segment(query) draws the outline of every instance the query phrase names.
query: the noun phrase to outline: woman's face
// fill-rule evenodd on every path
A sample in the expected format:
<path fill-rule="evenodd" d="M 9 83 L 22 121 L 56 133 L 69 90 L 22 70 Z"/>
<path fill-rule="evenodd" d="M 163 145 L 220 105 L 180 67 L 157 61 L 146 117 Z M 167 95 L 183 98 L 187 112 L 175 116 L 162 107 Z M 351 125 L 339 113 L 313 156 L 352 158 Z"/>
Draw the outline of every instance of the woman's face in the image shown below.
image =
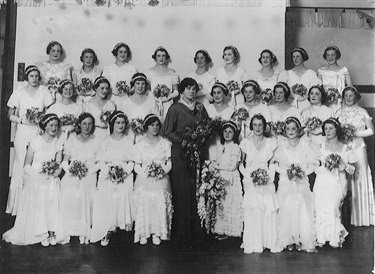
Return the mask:
<path fill-rule="evenodd" d="M 90 67 L 94 65 L 94 54 L 89 52 L 86 52 L 83 56 L 83 65 L 87 67 Z"/>
<path fill-rule="evenodd" d="M 345 105 L 350 106 L 351 106 L 357 103 L 355 92 L 350 90 L 346 90 L 344 94 L 344 101 Z"/>
<path fill-rule="evenodd" d="M 156 63 L 160 65 L 164 65 L 166 62 L 167 56 L 165 51 L 157 51 L 156 53 L 156 57 L 155 59 Z"/>
<path fill-rule="evenodd" d="M 261 58 L 261 60 L 262 66 L 266 67 L 271 66 L 271 60 L 272 58 L 270 53 L 268 52 L 263 52 Z"/>
<path fill-rule="evenodd" d="M 263 121 L 258 119 L 254 118 L 252 122 L 252 126 L 254 135 L 259 136 L 263 135 L 264 129 Z"/>
<path fill-rule="evenodd" d="M 292 139 L 298 138 L 299 130 L 299 129 L 296 123 L 295 122 L 291 122 L 288 124 L 286 124 L 286 128 L 285 130 L 287 138 Z"/>
<path fill-rule="evenodd" d="M 332 49 L 333 50 L 328 50 L 326 53 L 326 60 L 329 65 L 331 65 L 336 64 L 337 60 L 337 58 L 336 51 Z"/>
<path fill-rule="evenodd" d="M 225 100 L 224 99 L 225 96 L 223 91 L 222 88 L 218 87 L 215 87 L 212 92 L 213 98 L 215 103 L 221 103 Z"/>
<path fill-rule="evenodd" d="M 205 58 L 204 54 L 199 52 L 196 56 L 196 63 L 198 68 L 205 68 L 207 64 L 206 58 Z"/>
<path fill-rule="evenodd" d="M 332 139 L 336 137 L 337 133 L 337 131 L 334 125 L 330 123 L 326 123 L 324 127 L 324 129 L 326 136 L 327 139 Z"/>
<path fill-rule="evenodd" d="M 311 91 L 309 97 L 310 95 L 310 103 L 313 105 L 317 105 L 321 104 L 322 96 L 322 95 L 319 89 L 317 88 L 313 88 Z"/>
<path fill-rule="evenodd" d="M 33 87 L 34 87 L 38 86 L 39 82 L 39 76 L 40 78 L 39 74 L 40 75 L 38 71 L 32 71 L 28 74 L 27 78 L 28 84 Z"/>
<path fill-rule="evenodd" d="M 89 117 L 85 118 L 85 119 L 81 121 L 80 125 L 81 129 L 81 133 L 86 135 L 91 134 L 93 127 L 93 120 Z"/>
<path fill-rule="evenodd" d="M 63 87 L 62 92 L 62 97 L 66 99 L 70 99 L 72 96 L 74 92 L 74 89 L 72 84 L 67 84 Z"/>
<path fill-rule="evenodd" d="M 135 81 L 134 85 L 134 89 L 135 93 L 139 94 L 140 95 L 144 93 L 146 88 L 146 82 L 142 80 L 138 80 L 136 81 Z"/>
<path fill-rule="evenodd" d="M 127 47 L 120 47 L 117 52 L 116 59 L 117 61 L 125 63 L 128 57 L 128 52 L 126 48 Z"/>
<path fill-rule="evenodd" d="M 195 85 L 193 86 L 188 86 L 184 89 L 183 94 L 184 97 L 189 100 L 193 100 L 195 97 L 196 93 L 196 89 Z"/>
<path fill-rule="evenodd" d="M 160 126 L 159 121 L 155 121 L 155 122 L 148 126 L 147 133 L 153 136 L 157 136 L 159 132 Z"/>
<path fill-rule="evenodd" d="M 292 58 L 293 62 L 295 66 L 299 66 L 299 65 L 303 64 L 304 60 L 303 62 L 302 54 L 300 52 L 296 51 L 294 53 L 293 51 Z"/>
<path fill-rule="evenodd" d="M 225 141 L 232 141 L 234 136 L 234 130 L 230 127 L 228 127 L 224 129 L 223 132 L 223 136 Z"/>
<path fill-rule="evenodd" d="M 50 52 L 49 51 L 49 56 L 50 60 L 55 61 L 59 61 L 60 58 L 62 53 L 62 49 L 61 49 L 60 45 L 56 44 L 57 45 L 52 46 Z"/>
<path fill-rule="evenodd" d="M 109 92 L 109 85 L 106 83 L 101 83 L 97 89 L 95 90 L 97 95 L 102 99 L 105 99 L 107 95 Z"/>
<path fill-rule="evenodd" d="M 225 50 L 223 55 L 225 63 L 227 64 L 231 64 L 234 63 L 235 59 L 235 57 L 234 53 L 232 49 L 228 49 L 226 50 Z"/>
<path fill-rule="evenodd" d="M 243 91 L 244 98 L 246 102 L 251 102 L 255 99 L 256 93 L 253 87 L 254 86 L 248 86 L 244 88 L 244 93 Z"/>
<path fill-rule="evenodd" d="M 116 118 L 116 119 L 114 123 L 113 130 L 116 133 L 123 133 L 124 130 L 126 125 L 126 122 L 124 117 L 120 117 Z"/>
<path fill-rule="evenodd" d="M 285 92 L 283 88 L 281 87 L 277 87 L 275 90 L 275 99 L 277 103 L 281 103 L 285 101 Z"/>
<path fill-rule="evenodd" d="M 59 129 L 58 121 L 56 119 L 52 119 L 54 120 L 49 121 L 46 126 L 45 129 L 45 133 L 50 136 L 56 136 L 56 134 Z"/>

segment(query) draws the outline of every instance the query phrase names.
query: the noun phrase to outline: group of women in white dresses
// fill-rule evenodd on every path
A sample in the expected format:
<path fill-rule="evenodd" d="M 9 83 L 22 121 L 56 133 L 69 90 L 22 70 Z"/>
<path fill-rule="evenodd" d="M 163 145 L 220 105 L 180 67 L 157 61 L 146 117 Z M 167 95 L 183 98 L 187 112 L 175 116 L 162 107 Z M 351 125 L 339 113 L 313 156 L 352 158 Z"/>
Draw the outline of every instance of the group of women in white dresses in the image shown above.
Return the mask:
<path fill-rule="evenodd" d="M 40 241 L 43 245 L 69 242 L 71 236 L 78 236 L 81 244 L 100 241 L 103 246 L 108 245 L 112 232 L 118 228 L 128 231 L 134 229 L 134 241 L 145 245 L 150 237 L 155 245 L 170 238 L 171 232 L 181 237 L 195 235 L 187 223 L 193 222 L 188 211 L 195 210 L 194 199 L 185 198 L 184 193 L 193 193 L 189 186 L 177 185 L 175 181 L 191 180 L 182 157 L 181 144 L 185 138 L 184 129 L 203 119 L 221 117 L 226 122 L 221 131 L 209 141 L 209 157 L 212 168 L 219 170 L 222 177 L 230 182 L 222 216 L 218 216 L 214 231 L 221 240 L 228 236 L 242 237 L 245 253 L 262 252 L 265 247 L 276 253 L 285 248 L 312 251 L 328 242 L 335 247 L 342 245 L 346 232 L 340 221 L 340 207 L 348 189 L 352 191 L 351 209 L 351 224 L 357 226 L 374 224 L 374 200 L 371 173 L 368 164 L 364 137 L 372 136 L 374 129 L 368 112 L 356 104 L 361 95 L 352 85 L 348 70 L 336 64 L 341 54 L 337 47 L 329 46 L 323 54 L 328 64 L 316 73 L 303 65 L 309 57 L 303 48 L 295 48 L 291 55 L 295 68 L 279 73 L 272 68 L 278 58 L 269 50 L 262 51 L 258 60 L 262 66 L 259 71 L 249 74 L 238 65 L 239 51 L 233 46 L 226 46 L 223 51 L 224 65 L 213 75 L 208 72 L 208 66 L 212 61 L 207 51 L 199 49 L 193 58 L 198 68 L 180 83 L 178 75 L 168 67 L 169 53 L 164 47 L 157 48 L 152 57 L 156 63 L 145 75 L 128 62 L 131 52 L 125 43 L 116 44 L 112 52 L 116 60 L 101 71 L 96 68 L 97 57 L 93 49 L 86 49 L 81 53 L 82 68 L 75 70 L 61 61 L 62 45 L 54 40 L 47 47 L 48 61 L 25 69 L 26 86 L 16 89 L 8 101 L 10 121 L 17 124 L 15 139 L 15 158 L 6 212 L 17 216 L 14 228 L 4 234 L 4 239 L 15 244 L 32 244 Z M 355 126 L 355 138 L 347 145 L 340 143 L 341 127 L 348 124 Z M 259 168 L 265 168 L 269 174 L 269 184 L 257 186 L 250 174 Z M 324 166 L 325 158 L 332 153 L 340 154 L 342 160 L 339 167 L 330 172 Z M 299 164 L 304 172 L 302 179 L 290 180 L 286 171 L 292 163 Z M 54 159 L 64 171 L 57 169 L 54 174 L 41 173 L 43 163 Z M 326 105 L 328 87 L 338 89 L 342 98 L 330 105 Z M 86 170 L 84 176 L 77 177 L 72 170 L 72 163 L 78 161 L 85 163 Z M 325 123 L 309 131 L 305 125 L 313 116 Z M 267 103 L 261 100 L 260 92 L 270 88 L 274 99 Z M 121 167 L 124 176 L 115 181 L 111 175 L 114 167 Z M 290 88 L 297 84 L 303 85 L 308 92 L 301 95 Z M 307 176 L 313 172 L 317 175 L 312 193 Z M 285 131 L 281 133 L 269 123 L 285 122 Z M 277 193 L 272 183 L 276 172 L 279 176 Z M 46 113 L 39 123 L 31 117 Z M 160 96 L 155 96 L 157 88 L 167 90 Z M 151 171 L 156 166 L 159 173 L 155 178 Z M 137 119 L 143 119 L 143 123 L 136 128 Z M 23 233 L 30 224 L 33 228 Z M 172 186 L 167 175 L 170 171 Z M 238 115 L 245 110 L 246 115 Z"/>

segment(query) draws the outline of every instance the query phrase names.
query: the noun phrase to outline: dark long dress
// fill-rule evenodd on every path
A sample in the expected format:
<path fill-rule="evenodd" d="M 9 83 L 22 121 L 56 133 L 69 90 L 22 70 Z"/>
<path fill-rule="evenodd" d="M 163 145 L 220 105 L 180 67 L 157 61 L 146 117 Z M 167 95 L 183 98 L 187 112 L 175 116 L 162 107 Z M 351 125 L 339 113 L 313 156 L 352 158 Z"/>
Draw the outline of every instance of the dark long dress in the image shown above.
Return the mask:
<path fill-rule="evenodd" d="M 197 213 L 196 192 L 195 171 L 188 168 L 187 162 L 184 155 L 181 145 L 185 135 L 185 128 L 192 126 L 198 121 L 208 119 L 208 115 L 202 104 L 196 103 L 194 110 L 192 110 L 182 103 L 176 101 L 169 109 L 167 113 L 166 118 L 161 130 L 161 134 L 167 138 L 172 142 L 171 155 L 172 164 L 171 177 L 172 199 L 174 210 L 172 224 L 172 240 L 197 240 L 201 235 L 200 221 Z"/>

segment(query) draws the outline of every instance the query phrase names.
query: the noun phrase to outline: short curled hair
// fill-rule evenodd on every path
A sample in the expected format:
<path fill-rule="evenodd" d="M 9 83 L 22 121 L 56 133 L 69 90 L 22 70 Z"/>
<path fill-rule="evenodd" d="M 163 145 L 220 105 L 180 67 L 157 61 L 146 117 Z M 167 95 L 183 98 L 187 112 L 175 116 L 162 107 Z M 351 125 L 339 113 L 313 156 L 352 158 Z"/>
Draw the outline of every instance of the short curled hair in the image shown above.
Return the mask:
<path fill-rule="evenodd" d="M 38 67 L 34 65 L 28 65 L 30 66 L 26 67 L 24 74 L 24 80 L 27 81 L 28 81 L 28 77 L 31 72 L 33 71 L 37 71 L 39 76 L 39 81 L 41 80 L 41 76 L 40 71 Z"/>
<path fill-rule="evenodd" d="M 45 114 L 39 122 L 39 127 L 44 131 L 47 125 L 50 121 L 57 120 L 58 122 L 58 126 L 60 129 L 61 123 L 61 122 L 59 118 L 56 114 L 52 113 L 47 113 L 49 114 Z"/>
<path fill-rule="evenodd" d="M 90 118 L 91 119 L 93 124 L 92 129 L 90 133 L 92 135 L 95 130 L 95 119 L 92 114 L 87 112 L 83 112 L 83 113 L 79 115 L 77 122 L 77 127 L 76 133 L 77 135 L 81 133 L 81 125 L 82 121 L 88 118 Z"/>
<path fill-rule="evenodd" d="M 223 92 L 225 97 L 226 96 L 229 94 L 229 90 L 227 86 L 224 84 L 220 82 L 216 82 L 216 84 L 215 82 L 211 89 L 210 95 L 213 96 L 213 93 L 214 89 L 218 87 L 219 89 L 220 87 Z"/>
<path fill-rule="evenodd" d="M 302 125 L 299 119 L 293 116 L 289 116 L 291 117 L 286 118 L 285 123 L 287 125 L 293 122 L 295 123 L 299 131 L 300 130 L 302 129 Z"/>
<path fill-rule="evenodd" d="M 261 61 L 263 53 L 269 53 L 271 57 L 271 64 L 273 64 L 277 62 L 277 58 L 273 53 L 272 51 L 268 49 L 264 49 L 260 54 L 260 58 L 259 56 L 258 61 L 261 65 L 262 63 Z"/>
<path fill-rule="evenodd" d="M 147 83 L 147 78 L 145 74 L 138 72 L 133 75 L 130 83 L 131 87 L 133 87 L 136 81 L 144 81 L 147 86 L 148 81 Z"/>
<path fill-rule="evenodd" d="M 65 53 L 64 52 L 62 45 L 57 41 L 52 41 L 48 43 L 46 50 L 46 54 L 49 54 L 53 46 L 54 47 L 55 45 L 59 45 L 61 49 L 61 54 Z"/>
<path fill-rule="evenodd" d="M 321 85 L 315 85 L 313 86 L 309 89 L 308 96 L 307 98 L 309 102 L 311 102 L 310 97 L 310 95 L 313 89 L 315 88 L 319 90 L 321 94 L 321 103 L 324 104 L 326 102 L 327 98 L 327 93 L 325 91 L 324 87 Z"/>
<path fill-rule="evenodd" d="M 286 101 L 287 101 L 291 94 L 291 91 L 289 86 L 284 82 L 279 82 L 274 86 L 273 93 L 275 97 L 276 89 L 277 88 L 282 88 L 285 94 L 284 97 Z"/>
<path fill-rule="evenodd" d="M 294 48 L 291 53 L 291 57 L 293 61 L 293 53 L 295 52 L 299 52 L 302 56 L 303 61 L 307 61 L 309 58 L 309 57 L 305 49 L 299 47 L 295 48 Z"/>
<path fill-rule="evenodd" d="M 80 61 L 83 62 L 83 60 L 84 54 L 89 53 L 93 54 L 93 64 L 97 64 L 98 60 L 97 56 L 94 50 L 90 48 L 85 48 L 82 52 L 80 57 Z"/>
<path fill-rule="evenodd" d="M 128 123 L 128 119 L 126 115 L 121 111 L 115 111 L 110 115 L 108 125 L 109 123 L 110 134 L 112 134 L 114 130 L 114 125 L 118 117 L 119 118 L 124 118 L 125 120 L 125 127 Z M 124 129 L 125 131 L 125 128 Z"/>
<path fill-rule="evenodd" d="M 191 86 L 195 86 L 195 87 L 198 92 L 199 87 L 197 83 L 193 78 L 187 77 L 183 79 L 178 87 L 178 90 L 181 95 L 184 92 L 185 88 Z"/>
<path fill-rule="evenodd" d="M 339 123 L 338 119 L 331 117 L 324 121 L 322 125 L 322 136 L 326 136 L 325 130 L 325 126 L 326 124 L 330 124 L 334 125 L 334 126 L 336 130 L 336 135 L 339 140 L 341 140 L 344 134 L 342 129 L 341 126 L 340 121 Z"/>
<path fill-rule="evenodd" d="M 351 91 L 355 93 L 356 102 L 357 101 L 361 99 L 361 95 L 359 91 L 353 86 L 348 86 L 344 88 L 342 92 L 342 98 L 346 97 L 345 96 L 345 93 L 349 91 Z"/>
<path fill-rule="evenodd" d="M 244 94 L 245 88 L 250 86 L 253 87 L 254 90 L 256 94 L 260 94 L 260 92 L 261 90 L 259 85 L 257 81 L 253 80 L 248 80 L 246 81 L 245 81 L 241 89 L 241 92 L 243 96 Z"/>
<path fill-rule="evenodd" d="M 213 61 L 212 60 L 207 51 L 205 50 L 198 50 L 195 54 L 194 58 L 194 62 L 196 63 L 197 55 L 200 53 L 204 56 L 207 64 L 209 64 Z"/>
<path fill-rule="evenodd" d="M 118 54 L 118 52 L 120 48 L 125 47 L 125 48 L 127 52 L 127 59 L 131 58 L 132 54 L 132 53 L 129 46 L 126 44 L 122 42 L 121 42 L 117 44 L 116 44 L 111 52 L 115 58 Z"/>
<path fill-rule="evenodd" d="M 100 84 L 104 83 L 108 84 L 109 88 L 111 88 L 111 87 L 110 83 L 108 79 L 102 76 L 100 76 L 96 78 L 93 85 L 93 90 L 96 90 L 100 85 Z"/>
<path fill-rule="evenodd" d="M 340 59 L 341 57 L 341 53 L 338 47 L 334 46 L 328 46 L 325 50 L 323 56 L 324 59 L 327 60 L 327 52 L 330 50 L 334 50 L 336 54 L 336 60 Z"/>
<path fill-rule="evenodd" d="M 232 50 L 233 54 L 235 58 L 236 61 L 239 57 L 239 52 L 237 48 L 231 45 L 230 46 L 226 46 L 223 50 L 223 54 L 222 58 L 224 58 L 224 54 L 226 50 Z"/>
<path fill-rule="evenodd" d="M 153 59 L 156 60 L 156 56 L 158 51 L 165 52 L 166 56 L 166 61 L 170 60 L 171 58 L 168 52 L 165 48 L 160 46 L 161 47 L 156 48 L 156 50 L 155 50 L 153 55 L 152 56 Z"/>
<path fill-rule="evenodd" d="M 263 124 L 263 131 L 265 131 L 267 127 L 267 123 L 265 118 L 262 114 L 258 113 L 259 114 L 256 114 L 251 118 L 250 123 L 250 130 L 253 130 L 253 125 L 252 125 L 254 120 L 257 119 L 257 120 L 261 120 Z"/>
<path fill-rule="evenodd" d="M 146 115 L 144 119 L 144 122 L 143 127 L 145 131 L 147 131 L 149 126 L 156 122 L 158 122 L 160 128 L 161 126 L 161 122 L 157 115 L 151 113 L 147 115 Z"/>
<path fill-rule="evenodd" d="M 65 79 L 64 80 L 60 82 L 60 84 L 58 88 L 58 92 L 61 94 L 65 86 L 68 86 L 66 85 L 71 84 L 73 87 L 73 91 L 74 89 L 74 84 L 71 80 Z"/>

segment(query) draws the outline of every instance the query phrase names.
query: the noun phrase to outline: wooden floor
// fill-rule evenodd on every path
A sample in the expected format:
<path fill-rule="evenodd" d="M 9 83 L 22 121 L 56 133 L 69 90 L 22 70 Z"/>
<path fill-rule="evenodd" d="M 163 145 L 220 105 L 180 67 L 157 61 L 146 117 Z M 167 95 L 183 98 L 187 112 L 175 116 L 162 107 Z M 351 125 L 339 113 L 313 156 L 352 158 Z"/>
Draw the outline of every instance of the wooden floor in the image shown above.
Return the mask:
<path fill-rule="evenodd" d="M 103 247 L 98 244 L 80 245 L 77 238 L 73 238 L 70 244 L 44 247 L 39 244 L 31 246 L 17 246 L 2 242 L 0 246 L 0 273 L 153 273 L 264 273 L 353 273 L 358 274 L 369 273 L 373 270 L 374 258 L 374 237 L 373 226 L 352 229 L 352 243 L 339 249 L 334 249 L 327 247 L 320 249 L 318 253 L 308 253 L 293 251 L 286 251 L 276 254 L 271 254 L 268 250 L 262 254 L 243 254 L 240 248 L 240 239 L 232 238 L 221 241 L 211 239 L 203 246 L 182 250 L 176 250 L 170 242 L 164 242 L 159 246 L 154 246 L 150 243 L 144 246 L 132 243 L 132 233 L 120 231 L 115 234 L 107 247 Z M 2 213 L 1 234 L 13 225 L 13 218 Z"/>

